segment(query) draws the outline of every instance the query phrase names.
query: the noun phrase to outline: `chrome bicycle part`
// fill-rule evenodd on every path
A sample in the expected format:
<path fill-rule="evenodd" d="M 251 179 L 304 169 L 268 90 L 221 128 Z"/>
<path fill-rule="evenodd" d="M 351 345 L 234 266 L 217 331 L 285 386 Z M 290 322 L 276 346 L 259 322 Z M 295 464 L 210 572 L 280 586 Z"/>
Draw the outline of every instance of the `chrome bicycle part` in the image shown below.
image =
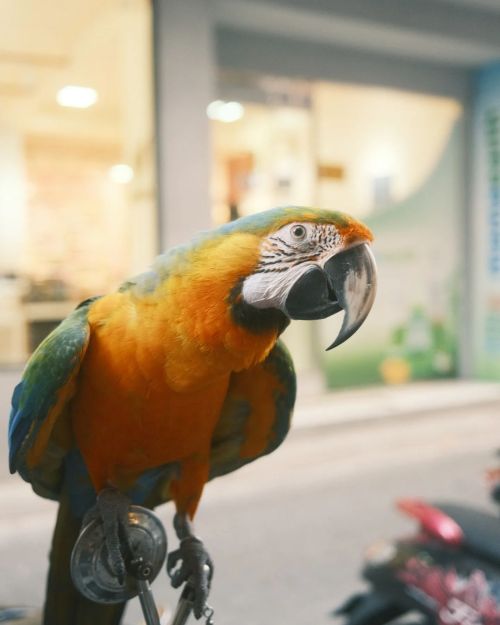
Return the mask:
<path fill-rule="evenodd" d="M 135 558 L 127 566 L 127 575 L 122 585 L 109 567 L 102 522 L 98 519 L 93 519 L 83 528 L 73 549 L 71 560 L 71 576 L 76 587 L 82 595 L 95 602 L 109 604 L 122 602 L 139 595 L 144 610 L 143 599 L 146 603 L 146 610 L 152 611 L 150 606 L 154 607 L 157 620 L 145 621 L 150 625 L 158 625 L 159 621 L 149 585 L 156 577 L 161 569 L 166 556 L 167 546 L 167 539 L 162 523 L 151 510 L 139 506 L 131 505 L 129 512 L 129 521 L 130 543 Z"/>
<path fill-rule="evenodd" d="M 170 625 L 185 625 L 192 613 L 194 601 L 194 589 L 192 583 L 188 580 L 185 584 L 178 602 L 176 611 L 173 619 Z M 206 603 L 203 614 L 206 620 L 204 625 L 214 625 L 213 614 L 214 616 L 214 609 Z"/>

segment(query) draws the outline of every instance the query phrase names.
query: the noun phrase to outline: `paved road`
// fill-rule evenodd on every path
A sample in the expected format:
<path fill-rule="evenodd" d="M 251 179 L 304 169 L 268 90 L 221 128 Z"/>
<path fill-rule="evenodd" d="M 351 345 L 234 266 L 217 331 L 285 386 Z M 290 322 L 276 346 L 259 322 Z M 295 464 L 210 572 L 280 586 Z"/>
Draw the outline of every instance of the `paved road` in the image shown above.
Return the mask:
<path fill-rule="evenodd" d="M 451 498 L 487 506 L 481 473 L 491 460 L 491 452 L 500 439 L 499 404 L 445 413 L 433 413 L 361 425 L 305 430 L 292 434 L 282 448 L 273 455 L 207 486 L 196 525 L 214 557 L 217 569 L 211 601 L 216 609 L 217 625 L 268 625 L 272 623 L 292 625 L 328 625 L 328 611 L 360 585 L 357 574 L 364 547 L 375 539 L 405 532 L 412 526 L 392 509 L 393 499 L 402 495 Z M 0 511 L 0 603 L 20 602 L 38 605 L 42 603 L 46 558 L 55 511 L 54 505 L 31 494 L 29 487 L 15 477 L 0 482 L 3 505 Z M 163 573 L 153 587 L 158 601 L 168 609 L 176 599 Z M 129 624 L 140 623 L 138 604 L 132 601 L 126 619 Z M 168 505 L 158 510 L 168 529 L 172 515 Z"/>

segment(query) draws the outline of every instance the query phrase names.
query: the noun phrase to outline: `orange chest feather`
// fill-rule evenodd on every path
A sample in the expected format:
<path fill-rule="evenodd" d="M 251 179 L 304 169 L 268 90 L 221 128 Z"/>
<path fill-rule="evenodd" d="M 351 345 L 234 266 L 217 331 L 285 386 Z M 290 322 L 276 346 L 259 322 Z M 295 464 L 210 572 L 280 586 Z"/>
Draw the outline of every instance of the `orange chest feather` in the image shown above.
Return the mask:
<path fill-rule="evenodd" d="M 94 366 L 97 361 L 101 362 L 97 353 L 92 348 L 81 372 L 78 390 L 72 404 L 72 420 L 76 440 L 95 482 L 119 481 L 136 475 L 150 468 L 199 456 L 206 457 L 209 449 L 213 431 L 218 420 L 227 391 L 229 376 L 223 376 L 212 380 L 211 384 L 192 393 L 177 393 L 156 378 L 150 379 L 139 372 L 132 380 L 128 378 L 129 373 L 119 376 L 114 375 L 112 368 L 99 374 Z"/>
<path fill-rule="evenodd" d="M 260 336 L 252 335 L 234 324 L 224 298 L 214 296 L 214 289 L 202 284 L 196 285 L 195 295 L 180 282 L 170 287 L 167 306 L 159 299 L 136 301 L 127 293 L 118 293 L 99 300 L 90 311 L 91 338 L 78 380 L 78 388 L 71 407 L 74 433 L 95 484 L 102 485 L 112 480 L 119 481 L 152 467 L 208 455 L 214 429 L 219 419 L 226 396 L 231 372 L 248 368 L 264 359 L 275 344 L 277 333 L 273 331 Z"/>

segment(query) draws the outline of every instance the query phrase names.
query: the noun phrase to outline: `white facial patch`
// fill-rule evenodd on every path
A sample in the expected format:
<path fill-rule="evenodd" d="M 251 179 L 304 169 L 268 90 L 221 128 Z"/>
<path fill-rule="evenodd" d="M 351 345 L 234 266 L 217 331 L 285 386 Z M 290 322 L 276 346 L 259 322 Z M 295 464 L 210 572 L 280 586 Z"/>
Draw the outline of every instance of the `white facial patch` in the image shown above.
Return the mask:
<path fill-rule="evenodd" d="M 285 310 L 285 301 L 292 286 L 302 274 L 306 272 L 310 267 L 312 263 L 309 263 L 290 268 L 283 272 L 256 273 L 246 278 L 243 284 L 242 293 L 244 300 L 249 304 L 257 308 L 276 308 L 281 310 Z"/>

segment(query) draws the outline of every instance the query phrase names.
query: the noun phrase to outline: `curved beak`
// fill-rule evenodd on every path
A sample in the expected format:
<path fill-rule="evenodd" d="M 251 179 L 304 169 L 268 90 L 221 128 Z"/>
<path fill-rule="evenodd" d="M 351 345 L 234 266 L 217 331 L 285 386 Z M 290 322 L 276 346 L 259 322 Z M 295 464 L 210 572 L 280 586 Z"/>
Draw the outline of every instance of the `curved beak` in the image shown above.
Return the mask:
<path fill-rule="evenodd" d="M 354 334 L 364 322 L 373 305 L 376 293 L 377 272 L 374 258 L 368 243 L 363 243 L 338 254 L 334 256 L 325 263 L 324 270 L 327 275 L 329 282 L 335 293 L 339 305 L 344 311 L 344 319 L 338 335 L 334 342 L 326 349 L 329 350 L 341 344 Z"/>
<path fill-rule="evenodd" d="M 291 319 L 320 319 L 328 317 L 343 310 L 345 314 L 341 329 L 336 339 L 327 349 L 331 349 L 342 343 L 355 333 L 365 320 L 372 306 L 376 291 L 376 267 L 373 255 L 367 243 L 361 243 L 335 255 L 326 262 L 323 268 L 317 265 L 311 266 L 302 274 L 289 291 L 285 304 L 285 311 Z"/>

